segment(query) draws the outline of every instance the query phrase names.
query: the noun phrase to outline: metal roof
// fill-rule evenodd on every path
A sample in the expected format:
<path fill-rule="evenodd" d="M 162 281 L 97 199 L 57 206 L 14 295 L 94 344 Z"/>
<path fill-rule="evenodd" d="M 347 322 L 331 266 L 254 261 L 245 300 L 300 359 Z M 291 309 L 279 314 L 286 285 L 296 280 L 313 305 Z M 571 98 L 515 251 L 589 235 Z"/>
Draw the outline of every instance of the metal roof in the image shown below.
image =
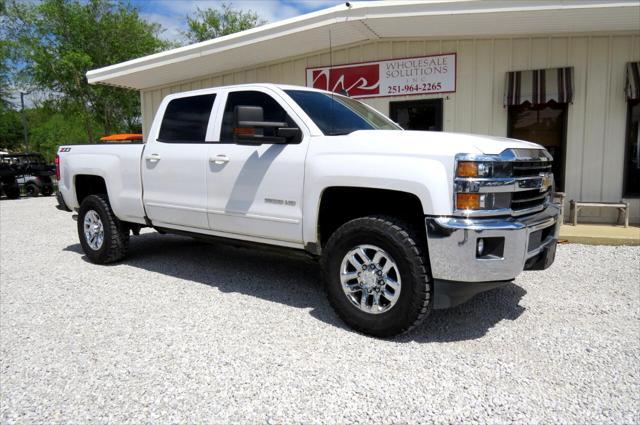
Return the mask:
<path fill-rule="evenodd" d="M 351 2 L 349 8 L 345 3 L 329 8 L 222 37 L 174 49 L 87 72 L 88 81 L 92 84 L 105 84 L 136 89 L 145 89 L 220 73 L 328 49 L 330 31 L 333 48 L 365 41 L 391 38 L 472 37 L 536 34 L 553 34 L 616 31 L 640 31 L 640 2 L 635 0 L 423 0 L 419 1 L 389 1 Z"/>

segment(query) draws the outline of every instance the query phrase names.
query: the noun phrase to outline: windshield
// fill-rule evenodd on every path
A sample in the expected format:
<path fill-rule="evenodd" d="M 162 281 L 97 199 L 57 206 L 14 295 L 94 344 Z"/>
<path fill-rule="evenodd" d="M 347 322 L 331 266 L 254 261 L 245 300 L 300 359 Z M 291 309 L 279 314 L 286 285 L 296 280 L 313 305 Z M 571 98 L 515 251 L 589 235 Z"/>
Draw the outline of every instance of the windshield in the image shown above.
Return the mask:
<path fill-rule="evenodd" d="M 401 128 L 392 121 L 372 108 L 356 100 L 344 96 L 304 90 L 284 90 L 288 95 L 299 105 L 325 135 L 343 135 L 359 130 L 401 130 Z"/>

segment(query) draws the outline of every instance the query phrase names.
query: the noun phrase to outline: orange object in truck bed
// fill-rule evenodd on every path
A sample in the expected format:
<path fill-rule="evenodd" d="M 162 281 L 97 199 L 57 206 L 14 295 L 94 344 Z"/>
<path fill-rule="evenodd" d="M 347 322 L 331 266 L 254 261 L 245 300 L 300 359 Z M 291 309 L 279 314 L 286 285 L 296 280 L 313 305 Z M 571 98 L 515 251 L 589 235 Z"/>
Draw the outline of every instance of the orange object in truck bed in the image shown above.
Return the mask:
<path fill-rule="evenodd" d="M 144 138 L 142 134 L 113 134 L 115 135 L 105 136 L 100 138 L 101 141 L 119 142 L 130 141 L 140 141 Z"/>

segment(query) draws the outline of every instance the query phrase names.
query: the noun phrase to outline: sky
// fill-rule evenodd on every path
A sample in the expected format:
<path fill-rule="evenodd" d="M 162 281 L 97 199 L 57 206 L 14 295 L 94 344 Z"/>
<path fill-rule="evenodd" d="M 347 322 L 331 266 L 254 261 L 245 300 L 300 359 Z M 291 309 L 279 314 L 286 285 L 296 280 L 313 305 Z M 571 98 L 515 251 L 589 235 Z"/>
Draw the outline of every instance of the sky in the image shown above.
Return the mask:
<path fill-rule="evenodd" d="M 202 9 L 211 8 L 220 8 L 223 2 L 222 0 L 130 0 L 132 5 L 136 7 L 144 19 L 150 22 L 161 24 L 164 30 L 160 37 L 170 40 L 179 42 L 183 41 L 181 33 L 186 27 L 186 16 L 194 13 L 198 7 Z M 226 2 L 236 9 L 255 11 L 261 19 L 270 23 L 344 3 L 339 0 L 231 0 Z"/>

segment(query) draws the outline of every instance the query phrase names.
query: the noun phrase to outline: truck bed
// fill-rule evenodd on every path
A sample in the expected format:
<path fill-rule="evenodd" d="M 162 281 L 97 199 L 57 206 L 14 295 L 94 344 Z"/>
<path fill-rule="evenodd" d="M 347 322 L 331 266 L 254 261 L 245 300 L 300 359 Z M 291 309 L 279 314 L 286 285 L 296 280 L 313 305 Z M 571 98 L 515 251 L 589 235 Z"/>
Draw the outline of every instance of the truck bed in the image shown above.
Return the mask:
<path fill-rule="evenodd" d="M 58 152 L 60 160 L 60 175 L 59 189 L 67 206 L 72 209 L 80 207 L 76 195 L 76 186 L 75 179 L 83 175 L 99 176 L 104 179 L 112 209 L 117 216 L 123 220 L 139 223 L 144 223 L 144 209 L 142 201 L 141 161 L 145 144 L 123 144 L 119 143 L 105 144 L 93 144 L 64 145 L 59 147 Z M 71 169 L 76 177 L 72 178 Z"/>

